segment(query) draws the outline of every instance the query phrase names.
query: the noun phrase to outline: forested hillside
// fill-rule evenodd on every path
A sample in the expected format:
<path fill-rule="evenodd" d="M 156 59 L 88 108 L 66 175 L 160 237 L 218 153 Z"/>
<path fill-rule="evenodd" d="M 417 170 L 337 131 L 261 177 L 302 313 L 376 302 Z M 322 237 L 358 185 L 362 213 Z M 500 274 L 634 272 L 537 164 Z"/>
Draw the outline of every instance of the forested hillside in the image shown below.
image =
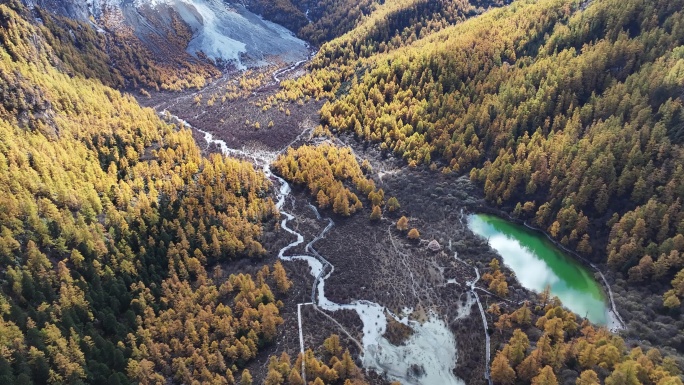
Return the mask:
<path fill-rule="evenodd" d="M 452 1 L 399 0 L 388 1 L 377 7 L 368 17 L 361 19 L 355 28 L 349 32 L 323 45 L 320 54 L 312 64 L 312 68 L 321 68 L 330 67 L 332 63 L 348 64 L 359 58 L 368 58 L 380 53 L 385 53 L 409 44 L 485 11 L 484 5 L 491 7 L 504 5 L 504 1 L 470 1 L 464 0 Z"/>
<path fill-rule="evenodd" d="M 681 384 L 680 371 L 675 360 L 671 357 L 663 357 L 659 349 L 649 349 L 645 352 L 641 347 L 630 348 L 623 339 L 603 328 L 596 328 L 585 321 L 579 325 L 573 312 L 565 310 L 557 299 L 552 300 L 542 295 L 545 306 L 531 306 L 527 302 L 510 313 L 502 313 L 496 303 L 487 310 L 497 321 L 494 326 L 507 337 L 503 346 L 496 354 L 492 362 L 491 375 L 495 384 L 512 384 L 521 383 L 544 384 L 574 383 L 578 385 L 597 385 L 602 383 L 608 385 L 634 385 L 643 384 L 674 385 Z"/>
<path fill-rule="evenodd" d="M 330 99 L 320 110 L 323 129 L 350 133 L 362 141 L 373 143 L 386 153 L 402 157 L 407 164 L 445 173 L 465 174 L 480 186 L 488 202 L 541 229 L 566 247 L 613 271 L 614 283 L 624 295 L 619 304 L 629 323 L 625 335 L 655 345 L 682 350 L 681 301 L 684 296 L 684 148 L 684 92 L 684 3 L 679 1 L 550 0 L 546 1 L 519 1 L 453 26 L 438 27 L 422 35 L 421 23 L 413 24 L 402 33 L 386 33 L 389 9 L 399 3 L 386 3 L 347 34 L 324 45 L 311 65 L 312 75 L 284 85 L 287 97 L 308 95 Z M 538 339 L 530 344 L 535 370 L 515 368 L 526 355 L 521 356 L 510 372 L 500 360 L 496 363 L 511 376 L 500 383 L 541 383 L 566 370 L 592 370 L 581 383 L 679 383 L 677 379 L 664 380 L 660 375 L 639 372 L 636 378 L 626 372 L 655 369 L 661 358 L 617 346 L 614 364 L 601 364 L 601 354 L 587 362 L 580 350 L 605 344 L 605 338 L 575 328 L 564 332 L 562 338 Z M 532 333 L 548 333 L 544 321 Z M 510 318 L 502 321 L 501 330 L 511 330 Z M 549 309 L 536 309 L 539 316 L 550 318 Z M 555 353 L 543 352 L 543 344 L 549 342 Z M 678 375 L 679 371 L 671 364 L 669 374 Z M 541 377 L 545 365 L 551 370 Z M 509 351 L 500 354 L 511 360 Z M 552 359 L 545 354 L 561 355 Z"/>
<path fill-rule="evenodd" d="M 364 15 L 370 14 L 381 2 L 377 0 L 343 1 L 282 0 L 275 1 L 263 0 L 249 0 L 249 6 L 264 17 L 287 27 L 304 39 L 314 44 L 319 44 L 341 35 L 354 28 Z"/>
<path fill-rule="evenodd" d="M 231 115 L 277 107 L 287 115 L 315 99 L 320 101 L 320 126 L 312 132 L 362 141 L 365 154 L 399 157 L 416 174 L 444 173 L 440 194 L 467 195 L 444 187 L 463 175 L 483 193 L 480 202 L 542 230 L 561 245 L 605 270 L 627 325 L 620 336 L 582 321 L 545 292 L 534 303 L 519 287 L 499 262 L 473 263 L 491 292 L 483 289 L 493 350 L 491 374 L 495 384 L 623 384 L 680 385 L 684 334 L 684 39 L 684 0 L 536 0 L 498 1 L 365 0 L 361 1 L 253 0 L 242 3 L 267 18 L 289 27 L 320 50 L 304 70 L 297 66 L 257 71 L 258 85 L 247 85 L 246 75 L 220 90 Z M 190 130 L 169 123 L 116 89 L 134 90 L 155 105 L 174 91 L 200 87 L 221 74 L 211 61 L 184 53 L 165 63 L 125 29 L 102 30 L 9 0 L 0 2 L 0 379 L 9 384 L 253 383 L 247 366 L 275 341 L 289 281 L 281 263 L 254 267 L 254 276 L 231 271 L 226 262 L 247 258 L 257 262 L 266 252 L 266 232 L 275 227 L 279 214 L 269 195 L 271 183 L 249 163 L 200 151 Z M 362 207 L 376 225 L 387 211 L 401 217 L 394 226 L 404 235 L 410 226 L 398 201 L 376 185 L 369 162 L 361 162 L 351 149 L 318 138 L 279 154 L 273 165 L 277 174 L 308 191 L 318 206 L 357 224 Z M 324 347 L 291 361 L 286 353 L 262 366 L 266 384 L 301 384 L 301 363 L 315 385 L 364 383 L 364 377 L 333 336 Z M 194 31 L 176 19 L 168 36 L 157 36 L 163 49 L 188 46 Z M 217 95 L 202 104 L 202 94 L 184 93 L 176 100 L 198 108 L 214 105 Z M 427 247 L 414 227 L 408 235 L 412 252 Z M 241 129 L 262 129 L 250 115 Z M 236 127 L 222 127 L 216 137 L 235 135 Z M 444 239 L 425 240 L 442 251 Z M 465 249 L 476 242 L 453 240 Z M 361 226 L 343 234 L 356 236 Z"/>
<path fill-rule="evenodd" d="M 286 26 L 297 33 L 300 37 L 313 44 L 318 45 L 326 43 L 351 31 L 358 36 L 360 30 L 369 33 L 367 44 L 387 44 L 394 35 L 400 35 L 403 40 L 414 32 L 420 36 L 462 20 L 467 16 L 472 16 L 483 12 L 490 7 L 500 6 L 507 2 L 500 0 L 461 0 L 455 1 L 439 0 L 435 1 L 419 0 L 403 0 L 381 1 L 376 0 L 344 1 L 282 0 L 277 1 L 257 0 L 249 0 L 248 5 L 268 19 Z M 369 49 L 383 49 L 379 47 L 365 47 L 365 53 L 369 54 Z"/>
<path fill-rule="evenodd" d="M 0 139 L 0 379 L 6 384 L 151 383 L 189 383 L 193 381 L 224 383 L 240 375 L 243 366 L 257 354 L 258 349 L 273 340 L 280 319 L 277 298 L 289 285 L 282 266 L 266 267 L 254 278 L 248 275 L 232 275 L 220 268 L 221 262 L 243 257 L 258 258 L 266 251 L 260 242 L 264 224 L 277 214 L 272 200 L 265 197 L 271 183 L 250 164 L 216 155 L 202 156 L 189 131 L 162 122 L 154 111 L 140 108 L 133 98 L 73 72 L 76 65 L 59 59 L 62 51 L 53 49 L 42 33 L 4 3 L 0 7 Z"/>
<path fill-rule="evenodd" d="M 334 41 L 323 47 L 316 64 L 338 66 L 343 77 L 334 87 L 316 89 L 316 81 L 328 78 L 331 68 L 321 69 L 307 85 L 320 95 L 341 94 L 322 107 L 322 123 L 330 128 L 352 132 L 358 137 L 375 143 L 412 163 L 433 165 L 445 172 L 470 173 L 471 179 L 481 184 L 488 200 L 543 228 L 563 244 L 598 261 L 605 262 L 636 284 L 673 280 L 671 287 L 661 289 L 665 306 L 678 310 L 684 290 L 683 284 L 684 216 L 680 207 L 684 195 L 682 86 L 684 82 L 684 34 L 681 2 L 597 1 L 589 3 L 555 1 L 522 1 L 446 29 L 391 52 L 359 62 L 350 47 Z M 353 60 L 339 62 L 336 57 L 349 57 Z"/>

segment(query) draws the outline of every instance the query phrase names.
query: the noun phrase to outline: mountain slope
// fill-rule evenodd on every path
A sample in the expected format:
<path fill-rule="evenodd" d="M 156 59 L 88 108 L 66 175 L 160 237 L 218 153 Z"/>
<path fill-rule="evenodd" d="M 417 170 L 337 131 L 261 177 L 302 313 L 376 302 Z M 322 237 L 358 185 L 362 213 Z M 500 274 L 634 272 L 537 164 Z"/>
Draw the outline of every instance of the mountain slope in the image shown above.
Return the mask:
<path fill-rule="evenodd" d="M 191 56 L 231 65 L 240 68 L 259 66 L 281 61 L 291 63 L 302 60 L 308 56 L 308 50 L 305 43 L 283 27 L 265 20 L 249 11 L 240 3 L 229 3 L 219 0 L 160 0 L 150 1 L 96 0 L 86 3 L 80 1 L 22 0 L 30 8 L 39 7 L 52 13 L 90 24 L 104 33 L 132 33 L 143 46 L 157 55 L 158 61 L 171 60 L 180 52 L 186 52 Z"/>
<path fill-rule="evenodd" d="M 300 32 L 325 43 L 302 79 L 283 82 L 282 98 L 304 101 L 308 96 L 328 98 L 320 113 L 321 131 L 345 132 L 385 153 L 402 157 L 415 172 L 468 175 L 480 188 L 489 205 L 542 229 L 559 244 L 604 267 L 627 327 L 619 336 L 583 323 L 543 292 L 537 304 L 515 304 L 495 296 L 487 312 L 497 353 L 491 370 L 498 383 L 537 383 L 680 384 L 684 329 L 681 313 L 684 296 L 684 53 L 684 0 L 521 0 L 462 22 L 483 10 L 468 2 L 400 0 L 382 2 L 319 4 L 311 23 L 293 20 Z M 2 293 L 0 297 L 1 374 L 10 383 L 133 381 L 229 381 L 270 341 L 279 319 L 276 299 L 268 285 L 255 285 L 249 277 L 207 273 L 205 266 L 226 259 L 261 256 L 263 226 L 276 214 L 271 201 L 264 198 L 269 182 L 246 164 L 219 157 L 203 158 L 188 132 L 166 125 L 151 112 L 94 79 L 119 87 L 202 87 L 206 76 L 216 75 L 214 58 L 260 66 L 275 39 L 284 39 L 300 48 L 300 42 L 241 8 L 212 1 L 100 2 L 87 8 L 44 1 L 39 4 L 82 20 L 78 23 L 35 10 L 42 24 L 31 25 L 15 2 L 1 6 L 0 36 L 2 40 L 0 128 L 7 141 L 0 150 Z M 295 180 L 311 176 L 294 161 L 321 158 L 304 147 L 283 160 Z M 249 28 L 270 31 L 250 43 L 232 38 L 232 27 L 246 20 Z M 279 1 L 273 8 L 307 16 L 309 2 Z M 351 195 L 341 188 L 332 210 L 345 215 Z M 185 63 L 180 77 L 163 75 L 177 63 Z M 182 58 L 166 67 L 158 63 L 180 51 Z M 133 38 L 132 48 L 111 49 Z M 500 266 L 493 261 L 484 279 Z M 321 207 L 331 204 L 324 190 Z"/>
<path fill-rule="evenodd" d="M 34 27 L 8 6 L 0 3 L 0 74 L 2 78 L 0 112 L 0 347 L 0 379 L 9 384 L 56 384 L 156 382 L 176 376 L 177 382 L 224 381 L 239 370 L 274 338 L 275 328 L 281 321 L 272 290 L 275 278 L 262 273 L 258 287 L 249 275 L 227 276 L 219 268 L 208 274 L 207 265 L 244 257 L 259 258 L 265 251 L 260 242 L 263 226 L 276 212 L 273 202 L 265 196 L 270 183 L 248 163 L 215 155 L 203 157 L 188 130 L 163 123 L 153 110 L 140 108 L 134 99 L 95 81 L 63 72 L 64 65 Z M 216 346 L 220 341 L 221 349 L 203 350 L 203 342 Z M 186 323 L 198 326 L 196 333 L 187 333 Z"/>
<path fill-rule="evenodd" d="M 627 1 L 597 0 L 590 2 L 548 0 L 519 2 L 388 50 L 384 54 L 360 55 L 347 42 L 350 36 L 365 36 L 364 30 L 357 30 L 324 46 L 314 63 L 316 69 L 311 77 L 286 87 L 307 87 L 313 95 L 333 98 L 321 109 L 321 123 L 328 128 L 353 133 L 357 138 L 374 143 L 414 165 L 424 165 L 448 173 L 466 173 L 482 186 L 488 201 L 540 227 L 565 246 L 611 268 L 616 274 L 621 306 L 630 325 L 626 333 L 632 337 L 666 345 L 680 351 L 684 348 L 680 314 L 684 288 L 684 213 L 680 207 L 684 199 L 683 94 L 684 33 L 681 10 L 684 4 L 678 1 Z M 664 321 L 651 329 L 649 320 L 656 315 Z"/>

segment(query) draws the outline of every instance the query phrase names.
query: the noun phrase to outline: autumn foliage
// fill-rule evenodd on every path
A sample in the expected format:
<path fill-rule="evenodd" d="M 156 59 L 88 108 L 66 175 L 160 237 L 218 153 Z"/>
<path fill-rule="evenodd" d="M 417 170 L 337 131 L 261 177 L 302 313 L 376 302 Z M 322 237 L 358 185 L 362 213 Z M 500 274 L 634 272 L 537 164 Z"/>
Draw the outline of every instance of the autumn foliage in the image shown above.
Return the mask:
<path fill-rule="evenodd" d="M 376 189 L 374 181 L 366 176 L 349 148 L 342 148 L 329 144 L 323 144 L 318 146 L 305 145 L 295 149 L 291 148 L 274 162 L 274 167 L 284 178 L 300 185 L 306 186 L 311 194 L 315 197 L 319 207 L 323 208 L 332 207 L 334 212 L 343 216 L 348 216 L 363 208 L 363 204 L 357 195 L 352 189 L 363 196 L 367 196 L 373 206 L 377 207 L 384 203 L 384 193 L 382 189 Z"/>
<path fill-rule="evenodd" d="M 410 167 L 422 164 L 447 172 L 466 174 L 482 187 L 486 199 L 541 227 L 567 248 L 606 263 L 638 284 L 669 280 L 671 287 L 658 288 L 661 304 L 677 312 L 684 294 L 683 252 L 684 144 L 682 84 L 684 59 L 681 0 L 644 2 L 640 0 L 579 2 L 572 0 L 520 1 L 455 25 L 424 29 L 415 34 L 400 28 L 385 30 L 384 23 L 403 20 L 394 16 L 432 5 L 419 2 L 387 2 L 349 33 L 324 45 L 312 65 L 312 75 L 284 87 L 305 89 L 312 96 L 330 98 L 321 109 L 321 125 L 326 128 L 347 132 L 405 160 Z"/>
<path fill-rule="evenodd" d="M 594 327 L 586 320 L 580 323 L 574 314 L 562 308 L 558 299 L 554 297 L 545 306 L 537 305 L 530 309 L 531 305 L 527 303 L 511 313 L 498 314 L 497 328 L 509 337 L 497 351 L 491 365 L 491 376 L 495 384 L 558 384 L 560 375 L 569 369 L 576 374 L 576 385 L 613 384 L 681 384 L 679 377 L 680 371 L 672 357 L 663 357 L 658 349 L 650 349 L 646 353 L 639 347 L 630 349 L 622 338 L 611 333 L 607 329 Z M 537 337 L 532 340 L 524 330 Z"/>
<path fill-rule="evenodd" d="M 327 338 L 319 349 L 307 349 L 303 355 L 300 353 L 293 362 L 285 352 L 280 357 L 270 356 L 267 375 L 264 383 L 268 385 L 304 385 L 301 373 L 302 367 L 302 361 L 304 361 L 305 375 L 310 384 L 316 384 L 367 385 L 363 373 L 356 365 L 349 350 L 343 348 L 338 335 L 334 334 Z"/>
<path fill-rule="evenodd" d="M 271 183 L 248 163 L 218 155 L 203 156 L 187 129 L 164 123 L 153 110 L 142 109 L 132 97 L 85 78 L 86 68 L 62 55 L 68 51 L 56 46 L 44 28 L 51 28 L 49 19 L 41 26 L 32 25 L 13 9 L 17 3 L 0 4 L 0 76 L 2 80 L 0 107 L 0 271 L 0 379 L 9 384 L 156 383 L 216 382 L 235 377 L 259 349 L 273 340 L 280 321 L 278 295 L 287 289 L 287 279 L 276 265 L 276 276 L 262 274 L 260 283 L 248 275 L 221 273 L 220 264 L 239 258 L 259 258 L 266 252 L 260 241 L 264 225 L 277 214 L 272 200 L 266 197 Z"/>

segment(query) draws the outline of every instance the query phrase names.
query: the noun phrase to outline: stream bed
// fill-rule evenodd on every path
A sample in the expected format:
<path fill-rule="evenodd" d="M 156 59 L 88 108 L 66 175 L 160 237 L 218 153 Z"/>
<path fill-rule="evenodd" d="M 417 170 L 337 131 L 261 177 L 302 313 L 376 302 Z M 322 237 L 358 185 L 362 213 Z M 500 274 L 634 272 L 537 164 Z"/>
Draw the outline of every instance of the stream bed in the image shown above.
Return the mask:
<path fill-rule="evenodd" d="M 322 217 L 316 208 L 310 205 L 319 220 L 326 221 L 327 225 L 319 235 L 306 244 L 306 254 L 288 254 L 289 251 L 304 242 L 304 235 L 289 226 L 289 222 L 296 219 L 295 215 L 285 210 L 285 203 L 294 199 L 288 182 L 271 172 L 270 165 L 279 153 L 230 148 L 224 141 L 214 137 L 211 133 L 195 128 L 199 133 L 203 134 L 206 143 L 218 146 L 225 155 L 251 160 L 255 166 L 260 167 L 266 176 L 276 183 L 276 206 L 283 217 L 280 227 L 296 239 L 278 251 L 278 257 L 285 261 L 301 260 L 307 262 L 311 270 L 311 274 L 316 278 L 312 295 L 312 302 L 299 305 L 313 305 L 330 312 L 341 310 L 352 310 L 357 313 L 363 324 L 361 344 L 363 349 L 361 359 L 364 368 L 372 370 L 404 385 L 466 385 L 453 371 L 458 357 L 456 338 L 445 322 L 436 314 L 430 312 L 425 322 L 412 321 L 406 315 L 396 315 L 380 304 L 365 300 L 356 300 L 348 304 L 339 304 L 331 301 L 326 297 L 325 288 L 326 279 L 334 272 L 335 267 L 315 250 L 314 244 L 325 237 L 326 233 L 334 227 L 333 219 Z M 414 334 L 400 347 L 390 343 L 384 335 L 388 325 L 387 317 L 391 317 L 413 329 Z M 458 312 L 464 316 L 469 313 L 470 302 L 468 308 Z M 187 122 L 175 117 L 178 122 L 191 127 Z M 302 376 L 306 378 L 303 370 Z"/>
<path fill-rule="evenodd" d="M 613 317 L 610 313 L 605 292 L 590 270 L 565 254 L 542 234 L 493 215 L 475 214 L 468 217 L 468 226 L 474 233 L 487 239 L 491 247 L 501 255 L 504 263 L 515 273 L 517 279 L 523 287 L 536 292 L 542 292 L 548 285 L 551 295 L 557 296 L 568 309 L 598 325 L 611 326 Z"/>

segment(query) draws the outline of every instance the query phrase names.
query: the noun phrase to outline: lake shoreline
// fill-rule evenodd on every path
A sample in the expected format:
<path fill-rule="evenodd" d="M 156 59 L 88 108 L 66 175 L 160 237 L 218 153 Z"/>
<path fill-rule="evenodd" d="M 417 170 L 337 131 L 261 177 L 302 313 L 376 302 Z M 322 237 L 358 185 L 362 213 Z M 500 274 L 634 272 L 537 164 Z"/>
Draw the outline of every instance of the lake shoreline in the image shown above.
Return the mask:
<path fill-rule="evenodd" d="M 521 225 L 530 230 L 544 236 L 550 242 L 561 251 L 569 258 L 585 267 L 598 273 L 600 279 L 596 279 L 603 291 L 606 297 L 610 319 L 607 326 L 611 331 L 615 332 L 626 329 L 626 324 L 620 315 L 614 301 L 612 289 L 605 276 L 604 272 L 595 264 L 586 258 L 574 251 L 569 249 L 553 238 L 548 233 L 541 229 L 528 224 L 527 221 L 513 217 L 506 211 L 489 206 L 480 204 L 470 209 L 470 214 L 487 214 L 492 215 L 515 224 Z"/>

